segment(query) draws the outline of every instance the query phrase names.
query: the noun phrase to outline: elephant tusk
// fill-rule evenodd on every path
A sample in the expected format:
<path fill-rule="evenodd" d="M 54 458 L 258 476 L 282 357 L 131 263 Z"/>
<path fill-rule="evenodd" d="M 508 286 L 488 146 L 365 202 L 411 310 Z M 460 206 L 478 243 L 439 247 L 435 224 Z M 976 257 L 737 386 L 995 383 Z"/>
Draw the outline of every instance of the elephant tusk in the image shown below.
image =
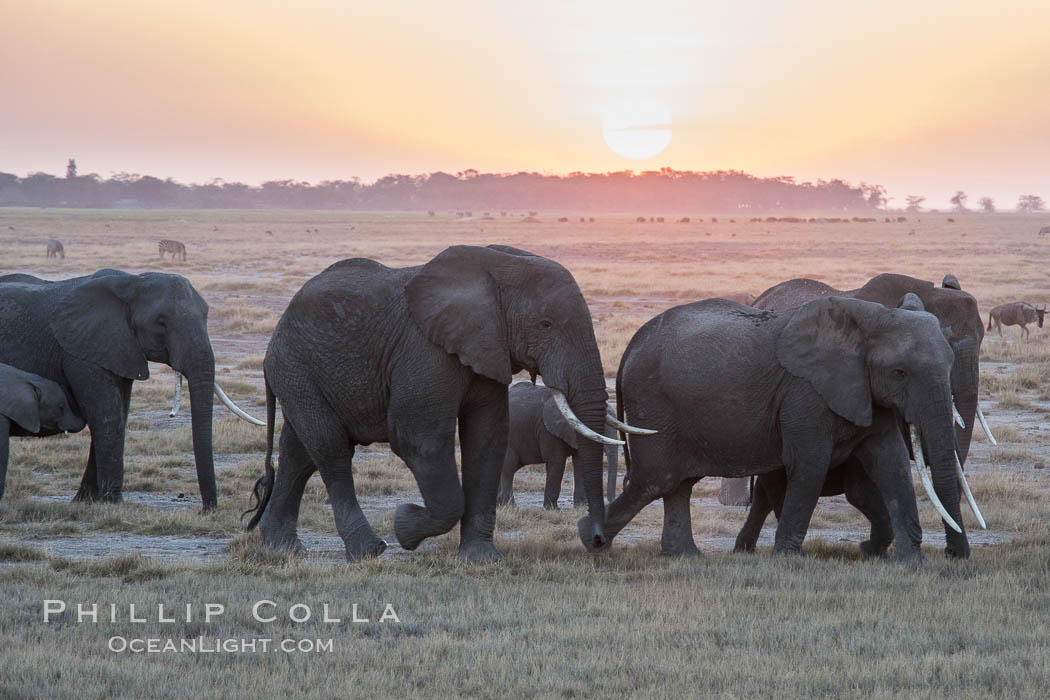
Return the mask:
<path fill-rule="evenodd" d="M 175 417 L 179 411 L 181 406 L 182 376 L 177 370 L 174 376 L 174 393 L 173 402 L 169 417 Z"/>
<path fill-rule="evenodd" d="M 958 424 L 960 428 L 965 429 L 966 425 L 964 420 L 958 410 L 953 400 L 952 406 L 954 418 L 956 423 Z"/>
<path fill-rule="evenodd" d="M 992 434 L 982 411 L 978 403 L 977 410 L 977 417 L 981 426 L 991 445 L 997 446 L 997 442 Z"/>
<path fill-rule="evenodd" d="M 612 427 L 629 434 L 638 435 L 650 435 L 655 434 L 659 431 L 654 430 L 634 427 L 627 424 L 619 420 L 608 411 L 605 420 L 606 424 Z"/>
<path fill-rule="evenodd" d="M 927 465 L 923 456 L 921 440 L 917 439 L 916 429 L 913 425 L 909 426 L 912 446 L 918 471 L 923 485 L 932 504 L 947 524 L 961 534 L 962 529 L 949 514 L 935 492 Z"/>
<path fill-rule="evenodd" d="M 571 427 L 577 432 L 588 439 L 597 442 L 613 445 L 625 445 L 624 441 L 606 437 L 595 432 L 587 427 L 572 411 L 565 396 L 561 391 L 551 388 L 552 395 L 557 407 Z"/>
<path fill-rule="evenodd" d="M 237 416 L 253 424 L 262 426 L 267 424 L 251 416 L 241 409 L 226 395 L 217 382 L 215 382 L 214 387 L 215 393 L 226 406 Z"/>
<path fill-rule="evenodd" d="M 977 505 L 970 488 L 966 480 L 962 466 L 956 452 L 956 469 L 961 487 L 967 499 L 967 501 L 978 522 L 982 529 L 987 529 L 985 521 Z"/>

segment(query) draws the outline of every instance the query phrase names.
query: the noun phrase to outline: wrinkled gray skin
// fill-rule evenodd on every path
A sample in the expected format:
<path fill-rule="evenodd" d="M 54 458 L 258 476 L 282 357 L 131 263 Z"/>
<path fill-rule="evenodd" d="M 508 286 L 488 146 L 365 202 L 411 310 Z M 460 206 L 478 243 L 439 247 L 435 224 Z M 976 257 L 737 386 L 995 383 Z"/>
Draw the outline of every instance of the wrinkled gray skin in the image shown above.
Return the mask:
<path fill-rule="evenodd" d="M 917 297 L 927 312 L 936 316 L 953 351 L 952 390 L 956 406 L 965 423 L 965 427 L 955 427 L 957 453 L 961 464 L 965 465 L 975 424 L 979 386 L 979 353 L 985 330 L 974 298 L 960 289 L 959 281 L 951 273 L 945 276 L 939 289 L 930 282 L 903 275 L 887 273 L 876 276 L 860 288 L 848 291 L 837 290 L 819 281 L 808 279 L 796 279 L 775 285 L 761 294 L 754 304 L 755 308 L 778 310 L 794 308 L 814 299 L 830 296 L 844 296 L 878 303 L 895 308 L 905 295 L 911 293 Z M 950 547 L 956 533 L 944 525 L 948 544 L 946 555 L 953 557 L 967 557 L 969 552 L 956 552 Z M 874 513 L 877 507 L 872 503 L 866 510 Z M 879 524 L 872 522 L 873 531 Z"/>
<path fill-rule="evenodd" d="M 73 406 L 72 398 L 62 386 L 54 382 L 5 364 L 0 364 L 0 500 L 4 495 L 9 454 L 9 437 L 46 436 L 64 432 L 79 432 L 86 424 Z"/>
<path fill-rule="evenodd" d="M 870 523 L 870 538 L 860 544 L 860 551 L 867 557 L 883 555 L 893 540 L 893 532 L 889 514 L 876 485 L 868 476 L 859 460 L 852 456 L 844 461 L 842 465 L 830 469 L 820 496 L 825 497 L 845 494 L 847 501 L 867 517 Z M 737 537 L 734 548 L 734 552 L 753 552 L 765 521 L 771 511 L 779 521 L 786 490 L 786 476 L 783 470 L 764 474 L 755 479 L 748 516 Z M 921 301 L 915 294 L 907 293 L 901 300 L 897 308 L 912 311 L 925 311 Z M 907 441 L 908 433 L 906 427 L 903 432 Z"/>
<path fill-rule="evenodd" d="M 993 322 L 999 335 L 1003 337 L 1002 326 L 1018 325 L 1026 338 L 1030 335 L 1026 325 L 1034 322 L 1039 328 L 1043 327 L 1046 308 L 1038 308 L 1026 302 L 1016 301 L 997 306 L 990 310 L 987 331 L 991 331 Z"/>
<path fill-rule="evenodd" d="M 186 376 L 191 394 L 191 418 L 194 455 L 204 511 L 214 509 L 217 504 L 212 448 L 212 394 L 214 382 L 214 359 L 207 330 L 207 305 L 185 277 L 159 273 L 130 274 L 106 269 L 87 276 L 52 283 L 24 274 L 0 276 L 0 361 L 68 386 L 91 431 L 91 447 L 85 474 L 74 500 L 120 502 L 123 482 L 125 430 L 133 381 L 150 377 L 147 360 L 166 364 Z"/>
<path fill-rule="evenodd" d="M 49 239 L 47 242 L 47 258 L 58 257 L 64 259 L 65 257 L 64 248 L 62 242 L 56 239 Z"/>
<path fill-rule="evenodd" d="M 694 482 L 706 476 L 736 477 L 785 470 L 786 490 L 773 553 L 798 553 L 829 470 L 854 456 L 877 487 L 888 509 L 899 560 L 920 559 L 921 534 L 906 445 L 898 425 L 900 416 L 917 426 L 930 457 L 934 484 L 950 515 L 960 523 L 950 391 L 951 350 L 935 318 L 925 313 L 893 309 L 853 299 L 828 298 L 780 313 L 758 310 L 716 298 L 673 308 L 649 321 L 635 334 L 623 355 L 617 378 L 617 405 L 629 422 L 660 431 L 653 436 L 631 436 L 625 453 L 628 485 L 608 509 L 605 534 L 610 541 L 649 501 L 663 497 L 665 517 L 661 548 L 667 554 L 694 554 L 698 551 L 692 536 L 689 501 Z M 952 543 L 960 551 L 968 547 L 964 533 Z"/>
<path fill-rule="evenodd" d="M 509 424 L 507 452 L 503 463 L 496 505 L 514 504 L 513 481 L 515 473 L 524 465 L 543 464 L 547 467 L 543 504 L 544 509 L 556 510 L 567 458 L 573 458 L 574 481 L 573 502 L 574 507 L 587 505 L 583 488 L 584 476 L 578 467 L 576 456 L 580 444 L 587 441 L 571 427 L 555 405 L 549 388 L 523 382 L 512 385 L 508 392 Z M 618 445 L 604 445 L 610 480 L 614 483 L 618 462 Z M 604 435 L 616 439 L 618 431 L 606 425 Z"/>
<path fill-rule="evenodd" d="M 259 523 L 264 544 L 274 548 L 302 550 L 296 533 L 299 507 L 308 478 L 318 470 L 325 483 L 348 560 L 381 554 L 386 545 L 372 530 L 357 501 L 351 464 L 355 446 L 386 441 L 413 473 L 426 505 L 402 504 L 395 512 L 394 532 L 402 547 L 412 551 L 426 538 L 445 533 L 460 522 L 460 556 L 473 560 L 499 558 L 492 541 L 499 478 L 507 447 L 507 394 L 512 375 L 523 369 L 542 376 L 546 385 L 564 392 L 574 413 L 594 432 L 603 432 L 607 398 L 602 366 L 587 305 L 571 273 L 553 261 L 511 247 L 454 246 L 420 267 L 393 269 L 364 258 L 338 262 L 311 280 L 294 296 L 274 332 L 264 361 L 269 435 L 265 474 L 255 486 L 256 503 L 248 529 Z M 593 526 L 582 536 L 590 547 L 605 544 L 601 444 L 584 440 L 577 455 Z M 271 463 L 275 399 L 281 400 L 284 418 L 276 478 Z M 454 457 L 457 421 L 462 455 L 462 486 Z"/>

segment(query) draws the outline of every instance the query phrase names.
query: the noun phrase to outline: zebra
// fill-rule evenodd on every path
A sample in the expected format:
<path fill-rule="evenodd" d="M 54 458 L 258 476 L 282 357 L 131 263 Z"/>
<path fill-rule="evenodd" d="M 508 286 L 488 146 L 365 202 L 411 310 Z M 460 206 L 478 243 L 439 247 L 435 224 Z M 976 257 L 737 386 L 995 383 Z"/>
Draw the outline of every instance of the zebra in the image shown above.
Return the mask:
<path fill-rule="evenodd" d="M 1043 328 L 1044 316 L 1047 310 L 1046 304 L 1039 308 L 1025 302 L 1016 301 L 997 306 L 990 310 L 987 331 L 992 331 L 993 321 L 1002 338 L 1002 325 L 1020 325 L 1025 337 L 1030 336 L 1026 324 L 1035 322 L 1039 328 Z"/>
<path fill-rule="evenodd" d="M 171 253 L 173 261 L 179 255 L 184 262 L 186 259 L 186 249 L 183 243 L 175 240 L 167 239 L 163 239 L 158 242 L 159 257 L 163 258 L 166 253 Z"/>
<path fill-rule="evenodd" d="M 47 241 L 47 258 L 56 257 L 65 258 L 64 248 L 62 242 L 57 239 L 52 238 Z"/>

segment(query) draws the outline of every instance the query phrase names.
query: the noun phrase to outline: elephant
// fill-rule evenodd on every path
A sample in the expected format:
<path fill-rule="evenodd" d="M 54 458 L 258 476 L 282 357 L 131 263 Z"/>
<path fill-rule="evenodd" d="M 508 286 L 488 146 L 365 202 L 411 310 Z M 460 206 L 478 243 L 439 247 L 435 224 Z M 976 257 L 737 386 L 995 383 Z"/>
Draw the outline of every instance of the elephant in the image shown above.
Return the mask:
<path fill-rule="evenodd" d="M 5 364 L 0 364 L 0 500 L 4 495 L 9 454 L 9 437 L 53 435 L 62 432 L 80 432 L 86 424 L 74 407 L 73 399 L 62 386 L 55 382 Z"/>
<path fill-rule="evenodd" d="M 22 274 L 0 277 L 0 361 L 67 386 L 91 432 L 91 445 L 86 470 L 73 501 L 121 501 L 123 481 L 125 432 L 133 381 L 149 378 L 148 361 L 167 364 L 186 376 L 191 394 L 191 420 L 194 456 L 204 512 L 216 509 L 217 500 L 212 449 L 212 391 L 215 387 L 214 359 L 207 330 L 207 304 L 184 276 L 159 273 L 130 274 L 106 268 L 88 276 L 53 282 Z"/>
<path fill-rule="evenodd" d="M 513 485 L 514 474 L 523 466 L 533 464 L 546 464 L 546 474 L 543 508 L 556 511 L 567 457 L 573 457 L 574 477 L 573 506 L 586 505 L 583 489 L 584 476 L 577 468 L 576 455 L 579 445 L 578 434 L 566 420 L 555 404 L 553 393 L 548 387 L 522 382 L 511 386 L 508 392 L 508 445 L 502 468 L 496 505 L 514 504 Z M 611 489 L 609 501 L 615 496 L 615 482 L 618 465 L 618 445 L 606 443 L 605 452 Z M 617 433 L 615 427 L 607 418 L 604 434 L 615 440 Z"/>
<path fill-rule="evenodd" d="M 830 297 L 782 312 L 764 311 L 717 298 L 674 307 L 641 326 L 624 351 L 616 378 L 617 418 L 645 424 L 660 431 L 652 436 L 631 436 L 624 450 L 627 475 L 625 490 L 608 508 L 605 530 L 607 544 L 649 501 L 664 498 L 663 553 L 698 554 L 691 530 L 690 497 L 694 483 L 705 476 L 737 477 L 783 470 L 787 485 L 773 550 L 775 554 L 798 553 L 829 470 L 854 457 L 875 484 L 887 508 L 899 560 L 921 560 L 921 528 L 910 474 L 908 447 L 898 423 L 903 419 L 930 457 L 932 480 L 921 448 L 915 454 L 926 492 L 950 527 L 950 546 L 958 553 L 969 552 L 957 494 L 963 476 L 955 454 L 950 376 L 953 354 L 936 318 L 927 313 L 895 309 L 855 299 Z M 590 528 L 586 518 L 580 519 L 580 529 Z"/>
<path fill-rule="evenodd" d="M 264 359 L 268 433 L 264 475 L 254 485 L 249 531 L 258 525 L 265 547 L 302 551 L 297 534 L 298 510 L 307 481 L 315 470 L 322 474 L 348 561 L 381 554 L 386 547 L 360 510 L 351 466 L 355 446 L 386 441 L 413 473 L 426 506 L 402 504 L 395 511 L 394 533 L 402 548 L 414 551 L 425 538 L 445 533 L 460 523 L 459 555 L 469 560 L 501 559 L 493 541 L 499 475 L 507 449 L 508 389 L 513 374 L 523 370 L 542 376 L 563 416 L 587 440 L 579 445 L 577 459 L 592 525 L 581 537 L 591 548 L 603 545 L 605 506 L 601 491 L 603 429 L 608 399 L 602 365 L 587 304 L 571 273 L 556 262 L 509 246 L 459 246 L 449 247 L 422 266 L 394 269 L 362 257 L 338 262 L 307 282 L 294 296 L 275 329 Z M 281 401 L 284 418 L 276 476 L 271 462 L 276 399 Z M 462 456 L 462 487 L 458 478 L 455 454 L 457 422 Z"/>
<path fill-rule="evenodd" d="M 930 282 L 899 274 L 883 273 L 856 290 L 840 291 L 813 279 L 797 279 L 778 284 L 762 293 L 752 306 L 759 309 L 778 310 L 793 308 L 813 299 L 828 296 L 842 296 L 880 303 L 889 307 L 896 306 L 909 293 L 914 294 L 925 310 L 937 317 L 954 353 L 951 382 L 956 416 L 956 450 L 961 464 L 965 465 L 975 424 L 979 422 L 991 445 L 996 443 L 978 403 L 979 379 L 979 354 L 985 331 L 975 298 L 962 290 L 958 279 L 952 274 L 944 275 L 940 289 Z M 950 544 L 945 553 L 951 556 L 964 556 L 953 551 Z M 945 529 L 948 542 L 953 540 Z"/>

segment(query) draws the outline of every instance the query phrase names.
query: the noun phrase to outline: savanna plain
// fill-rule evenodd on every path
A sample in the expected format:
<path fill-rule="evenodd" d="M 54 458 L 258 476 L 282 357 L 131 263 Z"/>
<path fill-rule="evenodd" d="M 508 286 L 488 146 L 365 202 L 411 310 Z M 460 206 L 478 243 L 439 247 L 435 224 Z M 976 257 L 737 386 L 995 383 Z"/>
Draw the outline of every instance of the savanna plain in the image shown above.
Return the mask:
<path fill-rule="evenodd" d="M 89 452 L 89 434 L 14 440 L 0 523 L 0 697 L 230 697 L 298 694 L 314 697 L 812 696 L 817 695 L 1046 697 L 1050 691 L 1050 409 L 1050 329 L 1032 328 L 1028 340 L 1014 326 L 986 334 L 981 356 L 981 404 L 999 444 L 992 447 L 978 429 L 967 465 L 968 479 L 990 528 L 983 531 L 963 508 L 973 550 L 969 561 L 946 561 L 940 521 L 919 487 L 926 562 L 920 568 L 860 559 L 856 544 L 867 538 L 867 523 L 840 497 L 820 500 L 801 557 L 770 557 L 774 520 L 770 517 L 755 555 L 729 553 L 747 510 L 717 504 L 718 479 L 698 482 L 692 502 L 694 531 L 704 557 L 678 560 L 659 555 L 660 501 L 646 508 L 602 556 L 587 555 L 577 537 L 569 483 L 563 487 L 560 511 L 542 510 L 542 468 L 524 468 L 516 478 L 517 506 L 499 508 L 496 536 L 504 561 L 476 566 L 455 558 L 458 529 L 409 553 L 398 548 L 391 529 L 395 505 L 420 500 L 412 475 L 384 444 L 360 449 L 353 465 L 362 505 L 379 535 L 392 545 L 381 558 L 347 566 L 319 476 L 310 481 L 300 519 L 305 558 L 266 553 L 238 520 L 263 465 L 265 429 L 239 421 L 218 403 L 214 429 L 219 511 L 202 516 L 194 471 L 188 409 L 171 419 L 172 371 L 151 364 L 152 379 L 135 383 L 126 449 L 125 500 L 119 505 L 71 504 Z M 589 303 L 609 379 L 633 331 L 661 310 L 699 298 L 761 291 L 792 277 L 813 277 L 847 290 L 882 272 L 899 272 L 938 282 L 950 272 L 977 298 L 985 321 L 990 307 L 1009 300 L 1050 303 L 1050 239 L 1036 236 L 1046 217 L 912 214 L 902 223 L 752 223 L 747 215 L 694 214 L 689 223 L 636 222 L 634 215 L 544 215 L 527 224 L 523 216 L 289 211 L 85 211 L 0 209 L 0 273 L 25 272 L 56 280 L 107 268 L 184 274 L 207 300 L 219 381 L 234 400 L 259 417 L 265 416 L 261 365 L 270 333 L 289 300 L 305 281 L 339 259 L 368 256 L 391 266 L 419 265 L 450 244 L 506 243 L 555 259 L 573 272 Z M 114 637 L 333 640 L 330 652 L 115 654 L 107 646 Z M 44 599 L 102 604 L 99 623 L 78 622 L 70 611 L 43 623 Z M 158 260 L 157 241 L 166 237 L 185 242 L 188 260 Z M 176 609 L 197 605 L 193 622 L 158 622 L 157 603 Z M 264 599 L 276 602 L 274 622 L 253 620 L 251 604 Z M 49 236 L 64 241 L 66 259 L 44 258 Z M 204 603 L 223 603 L 226 613 L 208 624 L 202 620 Z M 292 622 L 287 609 L 298 602 L 311 607 L 310 621 Z M 129 602 L 148 614 L 146 623 L 127 622 Z M 378 622 L 389 603 L 401 622 Z M 106 622 L 110 603 L 117 604 L 118 623 Z M 339 623 L 322 621 L 325 603 Z"/>

